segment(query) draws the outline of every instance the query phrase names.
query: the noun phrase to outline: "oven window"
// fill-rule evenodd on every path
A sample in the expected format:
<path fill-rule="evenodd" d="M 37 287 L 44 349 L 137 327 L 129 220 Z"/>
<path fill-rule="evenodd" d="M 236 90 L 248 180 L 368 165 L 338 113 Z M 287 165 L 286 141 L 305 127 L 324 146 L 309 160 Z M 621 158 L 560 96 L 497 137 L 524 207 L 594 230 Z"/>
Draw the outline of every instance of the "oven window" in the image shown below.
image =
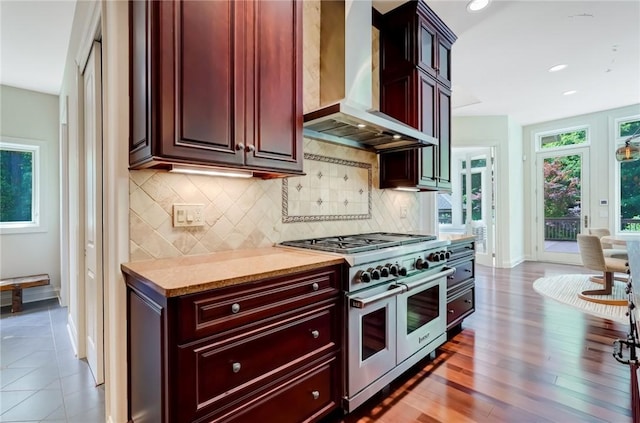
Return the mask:
<path fill-rule="evenodd" d="M 439 316 L 439 292 L 440 286 L 437 285 L 433 287 L 418 293 L 407 298 L 407 334 L 409 334 L 423 326 Z"/>
<path fill-rule="evenodd" d="M 362 361 L 364 361 L 375 354 L 385 349 L 387 345 L 386 332 L 387 334 L 386 325 L 387 318 L 386 313 L 386 308 L 381 308 L 362 317 L 362 336 L 361 343 L 362 349 L 361 353 Z"/>

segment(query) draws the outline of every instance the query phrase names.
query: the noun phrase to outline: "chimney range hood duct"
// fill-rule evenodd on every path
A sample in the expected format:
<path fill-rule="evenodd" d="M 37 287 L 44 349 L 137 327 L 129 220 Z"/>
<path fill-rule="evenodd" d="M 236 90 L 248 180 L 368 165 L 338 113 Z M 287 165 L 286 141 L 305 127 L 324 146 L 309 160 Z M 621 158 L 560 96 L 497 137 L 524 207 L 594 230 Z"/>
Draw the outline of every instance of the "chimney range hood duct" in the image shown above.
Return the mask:
<path fill-rule="evenodd" d="M 371 109 L 372 101 L 372 5 L 370 1 L 356 0 L 321 0 L 320 36 L 320 101 L 321 109 L 304 114 L 304 137 L 337 143 L 380 153 L 426 147 L 438 144 L 438 140 L 383 113 Z"/>

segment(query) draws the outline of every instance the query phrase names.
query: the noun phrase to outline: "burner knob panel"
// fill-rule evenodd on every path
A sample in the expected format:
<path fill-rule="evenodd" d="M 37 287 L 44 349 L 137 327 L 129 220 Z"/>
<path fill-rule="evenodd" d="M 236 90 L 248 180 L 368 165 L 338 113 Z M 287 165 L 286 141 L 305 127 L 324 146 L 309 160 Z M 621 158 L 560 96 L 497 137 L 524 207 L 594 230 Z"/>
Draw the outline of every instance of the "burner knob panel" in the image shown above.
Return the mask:
<path fill-rule="evenodd" d="M 359 278 L 361 282 L 367 283 L 371 281 L 371 274 L 367 271 L 360 271 L 359 274 Z"/>
<path fill-rule="evenodd" d="M 391 274 L 391 275 L 396 276 L 398 275 L 398 270 L 399 272 L 398 266 L 395 264 L 387 264 L 386 267 L 388 267 Z"/>
<path fill-rule="evenodd" d="M 389 275 L 389 268 L 386 266 L 379 266 L 378 265 L 377 270 L 379 270 L 381 276 L 384 277 L 388 277 Z"/>
<path fill-rule="evenodd" d="M 381 275 L 380 271 L 378 269 L 370 268 L 369 268 L 367 272 L 370 274 L 372 279 L 379 280 Z"/>
<path fill-rule="evenodd" d="M 421 259 L 423 258 L 418 258 L 415 263 L 415 265 L 416 269 L 421 270 L 425 270 L 429 268 L 429 262 L 426 260 Z"/>

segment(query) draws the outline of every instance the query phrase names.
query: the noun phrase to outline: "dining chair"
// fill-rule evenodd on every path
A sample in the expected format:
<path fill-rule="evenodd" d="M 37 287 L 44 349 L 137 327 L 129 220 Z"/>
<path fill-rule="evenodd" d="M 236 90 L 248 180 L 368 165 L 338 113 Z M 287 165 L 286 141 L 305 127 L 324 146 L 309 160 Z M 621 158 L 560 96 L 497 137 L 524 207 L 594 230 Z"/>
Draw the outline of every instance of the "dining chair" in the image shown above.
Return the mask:
<path fill-rule="evenodd" d="M 598 298 L 598 296 L 611 296 L 613 292 L 614 278 L 614 272 L 627 273 L 628 268 L 626 260 L 618 258 L 609 257 L 605 257 L 599 237 L 595 235 L 578 234 L 577 239 L 580 253 L 583 264 L 587 269 L 601 271 L 603 275 L 604 288 L 596 290 L 586 290 L 578 294 L 579 298 L 587 301 L 604 304 L 628 306 L 628 301 L 627 297 L 619 299 L 610 297 L 608 298 Z"/>
<path fill-rule="evenodd" d="M 611 235 L 611 234 L 608 228 L 589 228 L 588 230 L 590 235 L 596 235 L 601 241 L 602 248 L 604 253 L 605 257 L 611 257 L 623 259 L 628 259 L 628 253 L 626 249 L 618 247 L 614 248 L 613 244 L 605 242 L 602 242 L 602 237 Z"/>

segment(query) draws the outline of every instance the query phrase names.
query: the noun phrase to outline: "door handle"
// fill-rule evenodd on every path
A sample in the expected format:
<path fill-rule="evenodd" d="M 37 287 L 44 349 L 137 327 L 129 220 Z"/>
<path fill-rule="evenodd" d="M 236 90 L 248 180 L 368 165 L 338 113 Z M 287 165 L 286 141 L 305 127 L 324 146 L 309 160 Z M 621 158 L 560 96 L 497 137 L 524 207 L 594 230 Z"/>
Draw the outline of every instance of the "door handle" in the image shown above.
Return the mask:
<path fill-rule="evenodd" d="M 588 215 L 585 215 L 584 218 L 584 228 L 588 228 Z"/>

